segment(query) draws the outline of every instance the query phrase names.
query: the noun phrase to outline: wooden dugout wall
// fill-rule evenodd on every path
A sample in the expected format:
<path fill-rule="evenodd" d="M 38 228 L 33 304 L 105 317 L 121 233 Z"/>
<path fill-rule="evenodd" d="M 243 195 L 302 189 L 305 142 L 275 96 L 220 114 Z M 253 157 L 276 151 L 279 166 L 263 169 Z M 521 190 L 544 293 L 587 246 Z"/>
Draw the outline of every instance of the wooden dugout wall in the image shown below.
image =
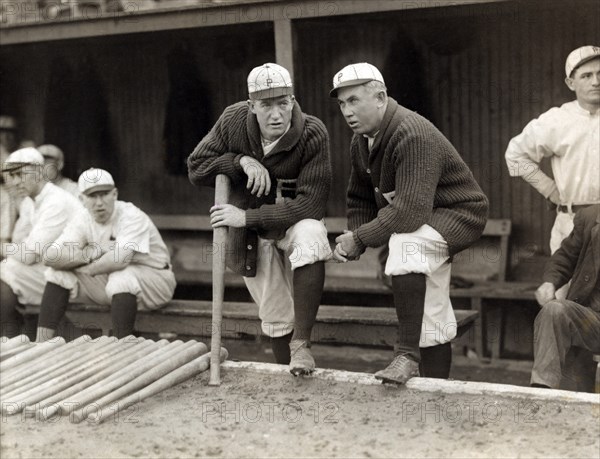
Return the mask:
<path fill-rule="evenodd" d="M 111 132 L 128 173 L 120 185 L 121 197 L 134 201 L 150 213 L 203 213 L 208 207 L 212 194 L 199 192 L 189 185 L 187 178 L 164 174 L 162 137 L 168 88 L 165 58 L 170 49 L 181 41 L 189 42 L 197 61 L 198 72 L 210 87 L 214 120 L 226 105 L 245 98 L 245 77 L 252 66 L 279 58 L 281 63 L 293 64 L 298 98 L 304 110 L 320 117 L 327 124 L 332 140 L 332 160 L 336 176 L 328 210 L 330 216 L 345 215 L 344 193 L 349 170 L 347 155 L 350 136 L 334 102 L 327 95 L 333 73 L 347 63 L 366 60 L 382 68 L 392 95 L 400 100 L 418 93 L 409 103 L 432 119 L 462 154 L 491 200 L 491 218 L 510 218 L 514 225 L 514 241 L 524 254 L 548 254 L 549 231 L 553 217 L 538 194 L 520 180 L 509 178 L 502 155 L 508 142 L 534 116 L 573 97 L 562 82 L 564 59 L 570 50 L 583 44 L 600 44 L 599 6 L 596 2 L 581 0 L 573 2 L 499 2 L 487 4 L 443 7 L 440 1 L 432 9 L 428 2 L 398 2 L 353 2 L 348 15 L 324 14 L 320 17 L 293 17 L 288 21 L 243 22 L 238 20 L 222 25 L 198 22 L 180 30 L 133 33 L 110 33 L 92 38 L 77 38 L 76 33 L 67 39 L 6 45 L 0 49 L 2 111 L 18 117 L 21 137 L 44 142 L 43 120 L 50 65 L 59 56 L 77 68 L 82 59 L 92 58 L 106 92 Z M 67 152 L 80 169 L 87 166 L 85 152 Z M 389 4 L 396 11 L 368 13 L 369 5 L 378 10 Z M 340 13 L 348 2 L 339 1 Z M 178 29 L 177 18 L 173 18 L 173 29 Z M 65 131 L 79 127 L 65 125 Z"/>

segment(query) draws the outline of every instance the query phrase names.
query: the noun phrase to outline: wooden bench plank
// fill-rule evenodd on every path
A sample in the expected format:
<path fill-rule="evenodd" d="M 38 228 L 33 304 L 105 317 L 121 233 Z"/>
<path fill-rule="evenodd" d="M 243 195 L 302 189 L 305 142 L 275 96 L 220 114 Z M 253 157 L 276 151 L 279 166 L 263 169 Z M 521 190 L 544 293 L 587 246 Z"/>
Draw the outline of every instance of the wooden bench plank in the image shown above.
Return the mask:
<path fill-rule="evenodd" d="M 451 288 L 451 298 L 468 300 L 472 310 L 479 312 L 480 316 L 476 323 L 477 349 L 479 356 L 483 356 L 485 334 L 482 328 L 486 323 L 488 305 L 485 300 L 507 300 L 534 301 L 534 295 L 537 284 L 506 282 L 509 251 L 509 240 L 512 229 L 511 219 L 488 219 L 481 239 L 470 248 L 456 255 L 453 266 L 453 274 L 475 282 L 472 288 Z M 328 265 L 324 291 L 329 297 L 328 301 L 338 301 L 331 296 L 339 296 L 344 302 L 354 294 L 361 295 L 359 301 L 370 301 L 378 306 L 386 306 L 391 299 L 391 291 L 376 277 L 379 270 L 379 263 L 375 252 L 365 255 L 348 270 L 346 265 L 334 266 Z M 196 249 L 194 239 L 174 243 L 179 245 L 178 251 L 180 255 L 175 262 L 178 284 L 189 290 L 198 287 L 205 288 L 211 284 L 210 263 L 200 264 L 196 261 L 202 258 L 195 255 Z M 194 215 L 153 215 L 153 219 L 160 230 L 194 230 L 207 232 L 202 236 L 206 241 L 212 231 L 208 216 Z M 329 217 L 325 219 L 331 240 L 347 228 L 347 220 L 342 217 Z M 231 289 L 240 289 L 244 287 L 243 279 L 230 273 L 226 277 L 226 286 Z M 492 355 L 495 359 L 500 355 L 501 339 L 496 339 L 492 345 Z M 499 323 L 501 330 L 504 313 L 495 307 L 490 311 Z M 194 271 L 205 268 L 205 272 Z"/>
<path fill-rule="evenodd" d="M 397 330 L 397 320 L 394 308 L 380 308 L 349 306 L 334 306 L 324 305 L 320 307 L 313 333 L 313 342 L 361 345 L 394 346 Z M 136 330 L 141 333 L 175 333 L 179 335 L 188 335 L 210 337 L 212 333 L 212 303 L 208 301 L 174 300 L 165 307 L 154 311 L 139 311 L 136 321 Z M 257 308 L 253 303 L 225 302 L 223 306 L 223 336 L 229 338 L 243 338 L 249 336 L 260 336 L 262 332 Z M 110 307 L 93 304 L 69 304 L 67 311 L 68 319 L 78 327 L 83 329 L 98 328 L 106 332 L 111 326 Z M 466 310 L 455 310 L 459 336 L 466 332 L 473 324 L 477 317 L 477 312 Z M 39 311 L 39 307 L 27 306 L 23 312 L 31 314 Z"/>

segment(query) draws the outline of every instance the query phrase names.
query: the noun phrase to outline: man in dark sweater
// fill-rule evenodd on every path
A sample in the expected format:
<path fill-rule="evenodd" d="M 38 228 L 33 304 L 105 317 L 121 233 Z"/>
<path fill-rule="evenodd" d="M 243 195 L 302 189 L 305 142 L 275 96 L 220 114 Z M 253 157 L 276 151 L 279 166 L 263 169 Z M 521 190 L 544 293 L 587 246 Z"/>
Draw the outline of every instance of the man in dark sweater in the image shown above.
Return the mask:
<path fill-rule="evenodd" d="M 424 376 L 448 378 L 451 360 L 450 340 L 456 336 L 456 321 L 449 298 L 450 262 L 452 256 L 467 247 L 480 237 L 485 225 L 488 208 L 488 200 L 476 182 L 470 170 L 450 143 L 429 121 L 399 105 L 395 100 L 388 96 L 383 78 L 378 69 L 366 63 L 348 65 L 334 76 L 331 96 L 337 98 L 343 116 L 354 133 L 350 148 L 352 167 L 347 194 L 348 222 L 349 231 L 337 238 L 334 258 L 341 262 L 357 259 L 367 247 L 377 247 L 387 244 L 390 250 L 384 273 L 392 278 L 393 296 L 399 322 L 399 330 L 392 363 L 385 369 L 376 373 L 375 377 L 385 382 L 405 383 L 411 377 L 419 375 L 419 364 L 422 360 Z"/>
<path fill-rule="evenodd" d="M 199 144 L 188 159 L 189 178 L 194 185 L 211 185 L 217 174 L 225 174 L 230 178 L 232 186 L 230 204 L 216 205 L 210 209 L 212 227 L 229 226 L 228 267 L 243 276 L 249 291 L 258 306 L 263 332 L 272 338 L 272 347 L 277 363 L 290 363 L 290 370 L 294 375 L 311 373 L 316 366 L 309 350 L 311 333 L 322 294 L 325 271 L 324 262 L 332 257 L 323 220 L 331 183 L 328 133 L 321 120 L 302 112 L 293 95 L 293 85 L 288 71 L 279 65 L 268 63 L 253 69 L 248 76 L 249 100 L 227 107 L 211 131 Z"/>
<path fill-rule="evenodd" d="M 531 379 L 531 386 L 558 388 L 560 383 L 568 351 L 574 346 L 586 349 L 594 353 L 600 353 L 600 205 L 594 205 L 576 212 L 574 219 L 574 228 L 568 237 L 563 240 L 559 249 L 555 252 L 546 266 L 542 284 L 536 292 L 536 298 L 541 307 L 535 322 L 534 333 L 534 363 Z M 556 290 L 567 284 L 571 280 L 566 299 L 556 299 Z"/>

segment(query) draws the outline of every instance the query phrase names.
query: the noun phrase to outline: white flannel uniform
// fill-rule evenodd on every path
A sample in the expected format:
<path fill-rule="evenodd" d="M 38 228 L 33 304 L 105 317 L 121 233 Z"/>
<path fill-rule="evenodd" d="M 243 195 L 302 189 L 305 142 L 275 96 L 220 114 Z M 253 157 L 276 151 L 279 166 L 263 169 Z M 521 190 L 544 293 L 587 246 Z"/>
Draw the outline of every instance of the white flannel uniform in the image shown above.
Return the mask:
<path fill-rule="evenodd" d="M 600 110 L 593 114 L 582 108 L 576 100 L 553 108 L 527 124 L 522 133 L 510 141 L 505 156 L 510 176 L 520 176 L 547 198 L 555 190 L 559 191 L 561 205 L 568 206 L 594 204 L 600 204 Z M 573 229 L 574 212 L 558 212 L 551 234 L 550 246 L 552 254 L 559 248 L 562 241 Z M 550 157 L 554 181 L 541 171 L 538 164 L 545 157 Z"/>
<path fill-rule="evenodd" d="M 426 284 L 425 305 L 419 346 L 424 348 L 446 343 L 452 340 L 457 335 L 457 324 L 450 298 L 451 263 L 449 263 L 449 256 L 447 243 L 444 239 L 434 228 L 426 224 L 412 233 L 396 233 L 391 236 L 389 242 L 389 255 L 386 263 L 385 274 L 389 276 L 405 275 L 411 273 L 426 274 Z"/>
<path fill-rule="evenodd" d="M 21 242 L 31 230 L 31 220 L 34 206 L 31 198 L 25 196 L 19 204 L 18 217 L 14 225 L 12 232 L 12 242 Z M 79 192 L 77 183 L 65 177 L 64 176 L 61 180 L 52 184 L 68 192 L 75 197 L 79 197 Z"/>
<path fill-rule="evenodd" d="M 94 258 L 98 258 L 109 250 L 134 249 L 131 261 L 124 269 L 107 274 L 92 276 L 70 270 L 56 270 L 49 267 L 45 274 L 48 281 L 70 290 L 70 300 L 76 302 L 87 302 L 110 305 L 112 296 L 119 293 L 130 293 L 136 296 L 138 301 L 138 309 L 158 309 L 172 299 L 176 284 L 175 278 L 171 268 L 169 252 L 156 227 L 147 215 L 133 204 L 127 202 L 117 201 L 109 221 L 104 224 L 97 223 L 89 212 L 85 211 L 68 225 L 56 241 L 57 245 L 68 247 L 70 243 L 76 248 L 81 249 Z"/>
<path fill-rule="evenodd" d="M 41 299 L 45 285 L 44 272 L 47 267 L 41 262 L 46 250 L 50 249 L 67 224 L 77 213 L 82 211 L 83 207 L 78 199 L 51 183 L 47 183 L 39 194 L 32 200 L 32 209 L 30 217 L 31 229 L 27 235 L 20 241 L 9 244 L 6 252 L 7 258 L 1 263 L 0 272 L 0 278 L 9 285 L 18 298 L 20 303 L 37 305 L 41 304 Z"/>
<path fill-rule="evenodd" d="M 258 237 L 257 268 L 255 277 L 244 277 L 245 284 L 254 301 L 259 307 L 259 314 L 262 330 L 268 337 L 280 337 L 292 332 L 294 324 L 293 271 L 297 268 L 320 261 L 325 261 L 332 258 L 331 248 L 327 236 L 327 231 L 323 221 L 312 219 L 304 219 L 288 228 L 283 238 L 278 240 L 269 240 Z M 263 151 L 265 155 L 269 154 L 282 137 L 267 145 L 263 144 Z"/>

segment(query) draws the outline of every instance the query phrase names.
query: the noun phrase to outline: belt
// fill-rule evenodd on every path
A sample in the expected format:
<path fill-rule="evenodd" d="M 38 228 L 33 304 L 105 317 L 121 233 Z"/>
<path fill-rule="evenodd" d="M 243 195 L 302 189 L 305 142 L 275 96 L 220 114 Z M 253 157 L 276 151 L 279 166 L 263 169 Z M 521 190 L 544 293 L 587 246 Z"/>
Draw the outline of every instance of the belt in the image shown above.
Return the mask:
<path fill-rule="evenodd" d="M 593 204 L 589 204 L 587 205 L 573 205 L 571 206 L 571 210 L 574 214 L 578 211 L 588 207 L 592 205 Z M 569 207 L 565 205 L 558 205 L 557 207 L 560 212 L 568 213 L 569 211 Z"/>

